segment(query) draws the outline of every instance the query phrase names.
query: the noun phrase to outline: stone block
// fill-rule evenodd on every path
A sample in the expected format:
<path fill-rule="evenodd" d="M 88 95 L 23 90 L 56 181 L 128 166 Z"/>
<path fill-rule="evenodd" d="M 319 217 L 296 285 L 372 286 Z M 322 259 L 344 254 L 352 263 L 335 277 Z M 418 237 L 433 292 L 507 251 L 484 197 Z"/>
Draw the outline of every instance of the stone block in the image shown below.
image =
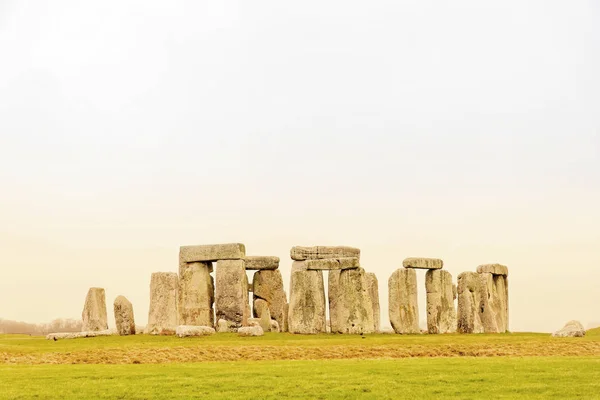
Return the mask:
<path fill-rule="evenodd" d="M 347 258 L 360 258 L 360 249 L 344 246 L 318 246 L 308 247 L 296 246 L 291 249 L 290 254 L 292 260 L 301 261 L 313 259 L 324 259 Z"/>
<path fill-rule="evenodd" d="M 486 265 L 481 265 L 477 267 L 477 272 L 480 273 L 490 273 L 494 275 L 497 275 L 508 276 L 508 269 L 506 266 L 499 264 L 484 264 Z"/>
<path fill-rule="evenodd" d="M 224 260 L 237 260 L 245 258 L 245 246 L 240 243 L 232 243 L 228 244 L 203 245 L 189 246 L 181 246 L 179 255 L 180 261 L 189 263 L 194 262 L 204 262 Z"/>
<path fill-rule="evenodd" d="M 279 268 L 279 264 L 280 260 L 279 257 L 265 256 L 246 256 L 245 261 L 246 270 L 274 270 Z"/>
<path fill-rule="evenodd" d="M 354 257 L 347 258 L 324 259 L 312 260 L 305 260 L 307 270 L 337 270 L 352 269 L 356 269 L 360 267 L 360 263 L 358 258 Z"/>
<path fill-rule="evenodd" d="M 424 269 L 443 269 L 443 260 L 439 259 L 431 258 L 406 258 L 403 262 L 403 268 Z"/>

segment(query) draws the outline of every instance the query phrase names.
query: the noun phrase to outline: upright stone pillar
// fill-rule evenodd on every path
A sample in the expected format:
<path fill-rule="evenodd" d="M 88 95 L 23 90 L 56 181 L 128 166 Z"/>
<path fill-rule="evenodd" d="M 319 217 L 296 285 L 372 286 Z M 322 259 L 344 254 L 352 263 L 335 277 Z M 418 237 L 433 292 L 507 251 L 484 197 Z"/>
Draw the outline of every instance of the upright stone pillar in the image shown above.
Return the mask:
<path fill-rule="evenodd" d="M 257 301 L 262 299 L 267 302 L 271 318 L 277 321 L 282 332 L 287 328 L 287 322 L 285 322 L 285 309 L 287 302 L 287 297 L 283 287 L 283 282 L 281 273 L 278 268 L 271 270 L 259 270 L 254 274 L 252 286 L 253 293 L 254 317 L 261 317 L 257 312 L 260 307 L 257 307 Z"/>
<path fill-rule="evenodd" d="M 452 275 L 447 271 L 438 269 L 436 270 L 428 270 L 426 274 L 427 321 L 428 331 L 431 334 L 446 333 L 452 333 L 456 331 L 456 314 L 454 306 Z"/>
<path fill-rule="evenodd" d="M 91 287 L 87 294 L 82 315 L 83 324 L 82 325 L 82 331 L 100 331 L 108 329 L 107 318 L 107 313 L 105 295 L 105 291 L 103 288 Z"/>
<path fill-rule="evenodd" d="M 399 334 L 413 334 L 420 333 L 417 293 L 417 286 L 416 273 L 414 269 L 400 268 L 390 276 L 388 283 L 389 295 L 389 313 L 390 321 L 395 332 Z"/>
<path fill-rule="evenodd" d="M 194 262 L 188 263 L 184 262 L 180 262 L 179 271 L 179 325 L 196 326 L 214 326 L 214 311 L 213 307 L 214 297 L 214 289 L 212 279 L 210 273 L 213 267 L 211 262 Z"/>
<path fill-rule="evenodd" d="M 228 321 L 229 325 L 234 328 L 238 328 L 246 325 L 249 317 L 248 286 L 248 279 L 246 273 L 243 259 L 238 260 L 218 260 L 216 270 L 216 286 L 215 299 L 216 317 L 217 321 L 222 320 Z"/>
<path fill-rule="evenodd" d="M 372 302 L 373 314 L 374 328 L 374 332 L 380 332 L 380 306 L 378 284 L 378 280 L 375 273 L 367 273 L 367 282 L 369 290 L 370 297 Z"/>
<path fill-rule="evenodd" d="M 507 332 L 509 328 L 508 319 L 508 269 L 506 266 L 498 264 L 487 264 L 478 266 L 477 272 L 483 275 L 487 285 L 490 296 L 490 306 L 494 315 L 496 332 L 501 333 Z"/>
<path fill-rule="evenodd" d="M 331 279 L 329 281 L 330 314 L 332 333 L 359 334 L 374 332 L 373 311 L 373 306 L 369 291 L 366 274 L 363 268 L 356 268 L 352 269 L 342 269 L 337 278 Z M 330 278 L 337 275 L 330 271 Z"/>
<path fill-rule="evenodd" d="M 116 327 L 118 334 L 122 336 L 129 335 L 135 335 L 136 331 L 135 324 L 133 309 L 131 302 L 123 296 L 118 296 L 115 300 L 113 305 L 114 307 L 114 315 L 115 319 Z"/>
<path fill-rule="evenodd" d="M 174 335 L 178 324 L 178 277 L 177 273 L 158 272 L 152 274 L 151 278 L 150 293 L 150 307 L 149 311 L 148 322 L 145 333 L 153 335 Z"/>
<path fill-rule="evenodd" d="M 290 287 L 290 298 L 288 314 L 288 326 L 289 332 L 299 334 L 314 334 L 326 332 L 326 304 L 322 271 L 316 270 L 307 270 L 306 262 L 294 262 L 292 267 Z"/>

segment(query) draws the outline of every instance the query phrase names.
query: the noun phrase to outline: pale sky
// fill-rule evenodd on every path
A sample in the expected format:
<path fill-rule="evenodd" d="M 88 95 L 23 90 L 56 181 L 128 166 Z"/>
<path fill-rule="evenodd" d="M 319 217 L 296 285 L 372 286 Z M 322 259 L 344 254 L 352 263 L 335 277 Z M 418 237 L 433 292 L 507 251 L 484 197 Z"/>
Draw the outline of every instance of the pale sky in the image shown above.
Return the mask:
<path fill-rule="evenodd" d="M 176 271 L 179 245 L 245 242 L 248 255 L 279 255 L 287 291 L 291 264 L 289 249 L 295 245 L 347 245 L 362 248 L 362 267 L 378 274 L 382 308 L 382 325 L 388 325 L 387 280 L 407 256 L 440 257 L 454 277 L 481 264 L 497 262 L 509 266 L 510 329 L 514 331 L 553 331 L 574 318 L 586 325 L 600 321 L 600 5 L 594 1 L 306 1 L 297 2 L 267 1 L 0 1 L 0 318 L 42 322 L 58 317 L 80 318 L 88 287 L 105 287 L 111 325 L 113 299 L 120 294 L 132 300 L 138 325 L 147 321 L 151 272 Z M 419 276 L 421 320 L 425 319 L 424 271 Z"/>

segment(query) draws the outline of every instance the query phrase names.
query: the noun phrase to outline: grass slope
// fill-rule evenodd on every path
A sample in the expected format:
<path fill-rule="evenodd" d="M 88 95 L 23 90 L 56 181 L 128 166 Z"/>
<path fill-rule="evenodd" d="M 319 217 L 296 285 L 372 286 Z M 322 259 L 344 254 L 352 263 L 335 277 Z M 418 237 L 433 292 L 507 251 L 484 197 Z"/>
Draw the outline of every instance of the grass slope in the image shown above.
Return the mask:
<path fill-rule="evenodd" d="M 182 364 L 115 365 L 0 365 L 0 398 L 7 399 L 51 398 L 64 399 L 96 398 L 101 399 L 155 399 L 188 398 L 232 399 L 242 398 L 263 399 L 298 398 L 327 399 L 365 398 L 372 399 L 483 398 L 522 398 L 535 399 L 558 398 L 595 398 L 600 392 L 600 357 L 510 357 L 476 358 L 419 358 L 392 360 L 352 360 L 225 362 Z"/>

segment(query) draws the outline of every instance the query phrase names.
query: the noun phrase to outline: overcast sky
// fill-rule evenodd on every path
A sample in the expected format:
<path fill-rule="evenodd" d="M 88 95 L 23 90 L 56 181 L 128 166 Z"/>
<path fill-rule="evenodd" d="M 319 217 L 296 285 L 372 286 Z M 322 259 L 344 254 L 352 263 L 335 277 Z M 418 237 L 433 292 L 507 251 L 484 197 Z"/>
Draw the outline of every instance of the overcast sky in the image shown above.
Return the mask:
<path fill-rule="evenodd" d="M 150 275 L 154 271 L 176 271 L 179 245 L 244 242 L 249 255 L 279 255 L 287 291 L 291 264 L 289 249 L 295 245 L 347 245 L 362 248 L 362 267 L 378 275 L 382 306 L 382 325 L 389 325 L 386 281 L 406 256 L 440 257 L 454 277 L 485 263 L 500 262 L 510 268 L 510 329 L 514 331 L 552 331 L 574 318 L 586 325 L 600 321 L 600 5 L 594 1 L 305 1 L 295 2 L 269 1 L 0 1 L 0 318 L 42 322 L 58 317 L 80 318 L 88 287 L 105 287 L 111 325 L 113 299 L 120 294 L 132 300 L 138 325 L 147 323 Z M 419 274 L 421 320 L 426 319 L 424 272 Z"/>

